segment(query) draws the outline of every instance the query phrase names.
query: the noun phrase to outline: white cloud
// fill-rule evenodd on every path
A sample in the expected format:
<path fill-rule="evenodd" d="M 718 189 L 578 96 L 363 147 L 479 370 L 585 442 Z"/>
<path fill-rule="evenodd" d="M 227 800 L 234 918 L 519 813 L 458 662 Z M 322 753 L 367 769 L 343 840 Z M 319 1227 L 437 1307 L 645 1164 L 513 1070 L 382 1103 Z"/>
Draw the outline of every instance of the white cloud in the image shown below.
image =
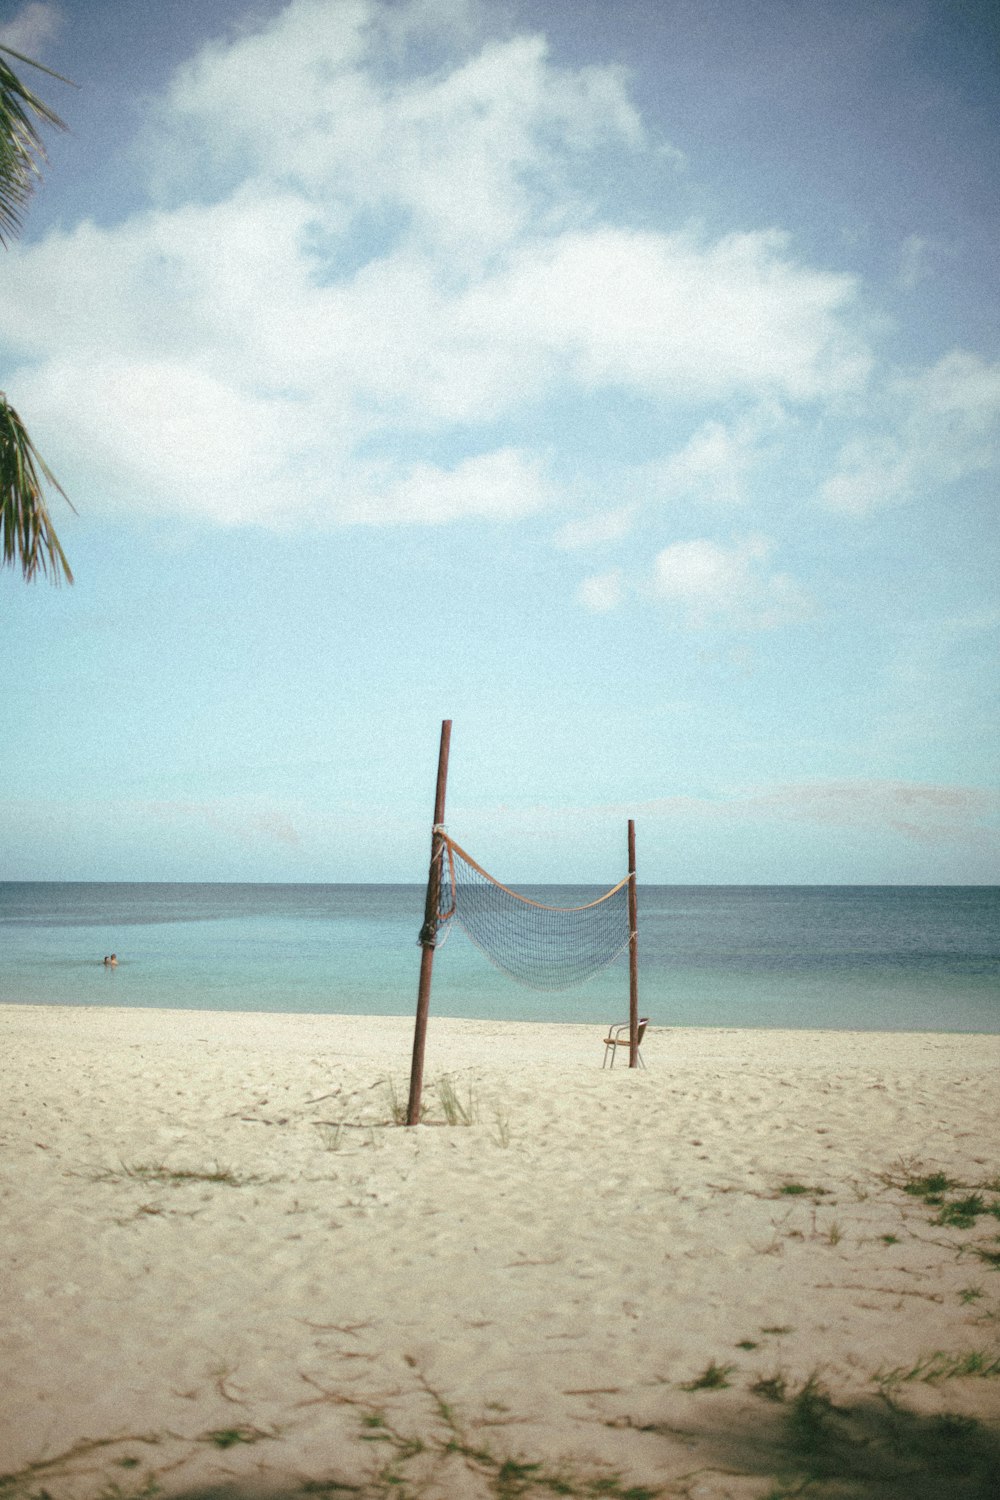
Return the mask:
<path fill-rule="evenodd" d="M 846 329 L 841 318 L 854 294 L 851 279 L 799 266 L 787 255 L 786 237 L 775 233 L 733 234 L 708 242 L 691 233 L 661 234 L 603 226 L 532 242 L 512 257 L 510 269 L 469 290 L 460 309 L 469 326 L 558 363 L 560 372 L 587 387 L 622 386 L 656 397 L 716 398 L 742 392 L 804 400 L 864 384 L 870 362 L 866 351 Z"/>
<path fill-rule="evenodd" d="M 207 48 L 173 80 L 162 119 L 161 159 L 190 145 L 222 164 L 249 159 L 253 176 L 294 185 L 309 196 L 349 201 L 356 212 L 394 206 L 407 215 L 412 233 L 463 259 L 507 243 L 535 218 L 564 213 L 576 200 L 567 190 L 567 170 L 573 157 L 612 137 L 638 143 L 643 132 L 619 71 L 613 68 L 557 69 L 550 64 L 544 38 L 530 34 L 487 44 L 448 67 L 406 77 L 391 65 L 386 28 L 396 29 L 408 14 L 429 20 L 427 9 L 401 5 L 393 15 L 377 3 L 295 0 L 264 30 L 226 46 Z M 453 11 L 462 7 L 439 7 L 437 43 L 450 31 Z"/>
<path fill-rule="evenodd" d="M 616 568 L 602 574 L 589 576 L 578 585 L 577 596 L 578 602 L 591 613 L 607 613 L 617 608 L 624 600 L 626 591 L 622 569 Z"/>
<path fill-rule="evenodd" d="M 575 392 L 619 389 L 655 407 L 733 398 L 800 403 L 863 386 L 871 357 L 853 329 L 854 280 L 800 263 L 781 233 L 657 233 L 602 222 L 577 169 L 593 151 L 651 152 L 619 70 L 557 66 L 538 35 L 474 41 L 475 8 L 457 0 L 386 7 L 371 0 L 295 0 L 257 31 L 206 47 L 174 77 L 158 112 L 161 206 L 107 227 L 85 222 L 11 255 L 0 333 L 22 362 L 7 382 L 14 399 L 31 401 L 33 430 L 54 469 L 89 500 L 206 517 L 217 522 L 386 522 L 526 515 L 551 500 L 541 461 L 497 434 L 497 423 Z M 754 431 L 709 420 L 660 475 L 673 490 L 737 499 L 754 452 Z M 589 546 L 584 520 L 564 528 L 559 546 Z M 604 541 L 625 534 L 624 510 L 605 523 Z M 557 442 L 545 461 L 554 472 L 562 455 Z M 445 458 L 427 465 L 428 438 Z"/>
<path fill-rule="evenodd" d="M 699 493 L 724 502 L 739 502 L 744 496 L 745 473 L 749 465 L 747 449 L 723 423 L 713 420 L 703 425 L 682 449 L 662 465 L 659 479 L 665 492 L 681 494 Z"/>
<path fill-rule="evenodd" d="M 1000 364 L 989 364 L 977 355 L 957 350 L 947 355 L 936 365 L 901 386 L 903 395 L 912 394 L 921 419 L 938 420 L 948 425 L 951 435 L 968 439 L 996 440 L 1000 407 Z"/>
<path fill-rule="evenodd" d="M 753 538 L 725 547 L 706 539 L 674 543 L 661 551 L 653 561 L 652 592 L 662 602 L 680 611 L 688 628 L 701 629 L 709 627 L 771 629 L 807 617 L 813 610 L 808 594 L 787 574 L 767 570 L 772 546 L 762 538 Z"/>
<path fill-rule="evenodd" d="M 840 450 L 838 471 L 822 486 L 822 497 L 832 508 L 856 515 L 909 500 L 928 484 L 945 485 L 994 467 L 1000 459 L 1000 364 L 991 364 L 977 355 L 957 349 L 917 375 L 897 378 L 889 387 L 878 411 L 881 431 L 852 439 Z"/>
<path fill-rule="evenodd" d="M 668 498 L 693 498 L 711 503 L 740 504 L 747 498 L 747 482 L 758 458 L 761 438 L 766 433 L 772 433 L 782 420 L 779 408 L 770 406 L 732 424 L 713 419 L 702 424 L 683 447 L 654 468 L 651 476 L 658 490 Z"/>
<path fill-rule="evenodd" d="M 54 361 L 18 382 L 17 396 L 32 412 L 33 426 L 45 454 L 62 451 L 56 438 L 106 476 L 103 503 L 116 510 L 141 508 L 160 514 L 178 512 L 223 524 L 290 525 L 301 519 L 340 524 L 440 524 L 466 518 L 512 521 L 557 503 L 558 495 L 535 456 L 510 447 L 472 455 L 448 467 L 421 462 L 370 462 L 351 455 L 349 434 L 333 429 L 328 413 L 315 401 L 276 394 L 265 397 L 182 362 L 121 360 L 98 363 Z"/>
<path fill-rule="evenodd" d="M 596 511 L 568 522 L 562 526 L 553 539 L 556 546 L 562 550 L 573 551 L 611 544 L 627 536 L 634 526 L 635 512 L 633 506 L 624 506 L 605 511 Z"/>
<path fill-rule="evenodd" d="M 32 413 L 32 426 L 46 455 L 76 453 L 70 466 L 88 464 L 103 477 L 103 502 L 110 508 L 186 514 L 222 523 L 283 523 L 314 503 L 314 491 L 296 478 L 296 465 L 306 462 L 316 445 L 299 433 L 295 403 L 261 399 L 182 361 L 79 360 L 54 361 L 18 382 L 17 397 Z M 52 458 L 58 472 L 61 458 Z"/>
<path fill-rule="evenodd" d="M 37 0 L 27 4 L 10 20 L 0 26 L 0 44 L 32 58 L 38 58 L 43 51 L 45 43 L 55 37 L 61 29 L 63 18 L 60 7 Z"/>
<path fill-rule="evenodd" d="M 642 232 L 600 220 L 575 169 L 593 150 L 670 151 L 651 147 L 618 69 L 557 66 L 539 35 L 477 40 L 481 12 L 460 0 L 382 6 L 366 0 L 294 0 L 257 31 L 207 46 L 174 77 L 160 105 L 158 164 L 170 163 L 172 203 L 108 228 L 85 223 L 10 254 L 0 330 L 23 362 L 7 384 L 39 398 L 40 434 L 58 471 L 87 476 L 99 496 L 138 486 L 133 503 L 224 520 L 369 517 L 525 514 L 543 499 L 464 509 L 419 467 L 422 434 L 453 444 L 444 474 L 498 446 L 495 432 L 478 441 L 473 431 L 570 390 L 620 389 L 662 407 L 749 397 L 760 411 L 864 389 L 872 355 L 853 327 L 854 280 L 800 263 L 782 233 Z M 865 395 L 879 425 L 846 440 L 821 494 L 830 507 L 857 515 L 995 465 L 1000 449 L 1000 367 L 958 350 L 935 365 Z M 706 415 L 685 446 L 649 469 L 660 492 L 671 497 L 741 502 L 759 449 L 760 427 Z M 622 508 L 567 524 L 555 541 L 569 549 L 621 538 L 628 526 Z M 29 3 L 0 34 L 27 47 L 54 33 L 61 16 L 55 5 Z M 914 235 L 902 245 L 902 278 L 910 285 L 922 274 L 928 244 Z M 381 468 L 358 454 L 383 441 L 395 456 Z M 415 36 L 425 48 L 422 70 L 406 62 Z"/>
<path fill-rule="evenodd" d="M 898 279 L 904 290 L 912 290 L 932 274 L 928 263 L 929 243 L 926 238 L 914 234 L 905 238 L 901 246 Z"/>
<path fill-rule="evenodd" d="M 430 464 L 414 464 L 402 473 L 393 469 L 373 470 L 368 477 L 368 488 L 347 499 L 342 512 L 344 521 L 381 524 L 404 523 L 439 524 L 466 518 L 510 521 L 535 512 L 554 502 L 555 497 L 536 462 L 531 456 L 510 448 L 468 458 L 449 471 Z"/>

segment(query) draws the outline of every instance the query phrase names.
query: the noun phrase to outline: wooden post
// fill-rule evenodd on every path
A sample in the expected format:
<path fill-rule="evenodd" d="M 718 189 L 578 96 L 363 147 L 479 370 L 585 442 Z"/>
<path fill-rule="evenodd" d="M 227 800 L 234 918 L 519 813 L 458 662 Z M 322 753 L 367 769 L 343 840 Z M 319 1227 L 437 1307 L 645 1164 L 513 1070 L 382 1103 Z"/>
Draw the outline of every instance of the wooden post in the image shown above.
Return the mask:
<path fill-rule="evenodd" d="M 443 720 L 441 731 L 430 863 L 425 904 L 424 922 L 419 939 L 422 949 L 406 1125 L 411 1126 L 419 1124 L 425 1046 L 438 911 L 443 838 L 440 829 L 444 822 L 448 761 L 452 720 Z"/>
<path fill-rule="evenodd" d="M 637 906 L 635 840 L 635 820 L 628 820 L 628 869 L 629 873 L 628 902 L 630 938 L 629 947 L 630 1009 L 629 1014 L 630 1047 L 629 1056 L 629 1068 L 638 1068 L 638 963 L 637 940 Z"/>

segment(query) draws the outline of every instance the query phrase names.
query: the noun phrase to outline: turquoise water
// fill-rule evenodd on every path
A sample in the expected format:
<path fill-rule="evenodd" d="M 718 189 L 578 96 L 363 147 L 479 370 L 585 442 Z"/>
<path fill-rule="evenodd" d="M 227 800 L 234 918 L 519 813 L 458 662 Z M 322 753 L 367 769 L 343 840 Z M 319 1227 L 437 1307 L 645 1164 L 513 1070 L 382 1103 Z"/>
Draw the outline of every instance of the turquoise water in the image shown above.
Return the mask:
<path fill-rule="evenodd" d="M 0 1003 L 145 1006 L 218 1010 L 408 1014 L 415 1004 L 424 890 L 416 886 L 0 883 Z M 640 1009 L 662 1025 L 1000 1032 L 1000 887 L 713 887 L 639 886 Z M 493 969 L 457 929 L 435 955 L 432 1011 L 447 1016 L 603 1023 L 627 1013 L 628 981 L 624 959 L 577 990 L 542 995 L 519 987 Z M 523 887 L 525 893 L 553 905 L 577 905 L 600 893 L 588 887 Z M 115 950 L 118 969 L 107 970 L 100 960 Z"/>

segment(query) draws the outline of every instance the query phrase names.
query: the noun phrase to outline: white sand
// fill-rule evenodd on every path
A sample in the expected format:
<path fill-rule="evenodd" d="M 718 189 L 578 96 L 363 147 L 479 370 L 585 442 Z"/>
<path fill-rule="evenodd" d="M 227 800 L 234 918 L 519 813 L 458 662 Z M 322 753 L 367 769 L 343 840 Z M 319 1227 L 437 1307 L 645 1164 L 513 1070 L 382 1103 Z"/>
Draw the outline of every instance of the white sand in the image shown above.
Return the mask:
<path fill-rule="evenodd" d="M 406 1099 L 412 1019 L 0 1006 L 3 1077 L 0 1219 L 3 1253 L 0 1474 L 22 1471 L 15 1493 L 81 1497 L 140 1493 L 153 1477 L 166 1494 L 257 1488 L 288 1494 L 329 1481 L 360 1486 L 354 1493 L 458 1497 L 505 1493 L 494 1463 L 511 1454 L 542 1464 L 526 1494 L 550 1494 L 557 1469 L 575 1494 L 602 1475 L 694 1500 L 767 1496 L 819 1469 L 862 1488 L 809 1488 L 813 1495 L 989 1495 L 928 1478 L 940 1460 L 920 1447 L 941 1412 L 978 1418 L 965 1468 L 981 1486 L 1000 1433 L 1000 1375 L 954 1371 L 1000 1359 L 1000 1272 L 979 1253 L 1000 1251 L 1000 1219 L 983 1213 L 967 1229 L 934 1223 L 939 1210 L 900 1190 L 904 1175 L 940 1170 L 969 1187 L 1000 1178 L 1000 1037 L 669 1029 L 647 1034 L 644 1072 L 601 1071 L 600 1029 L 431 1019 L 425 1076 L 432 1117 L 441 1119 L 436 1083 L 445 1072 L 479 1113 L 473 1126 L 388 1126 L 387 1076 Z M 725 1388 L 684 1389 L 713 1363 L 728 1369 Z M 792 1399 L 812 1375 L 838 1410 Z M 902 1487 L 869 1489 L 865 1462 Z M 403 1440 L 420 1435 L 427 1451 L 415 1456 Z M 784 1403 L 750 1389 L 764 1379 Z M 164 1169 L 202 1175 L 163 1181 Z"/>

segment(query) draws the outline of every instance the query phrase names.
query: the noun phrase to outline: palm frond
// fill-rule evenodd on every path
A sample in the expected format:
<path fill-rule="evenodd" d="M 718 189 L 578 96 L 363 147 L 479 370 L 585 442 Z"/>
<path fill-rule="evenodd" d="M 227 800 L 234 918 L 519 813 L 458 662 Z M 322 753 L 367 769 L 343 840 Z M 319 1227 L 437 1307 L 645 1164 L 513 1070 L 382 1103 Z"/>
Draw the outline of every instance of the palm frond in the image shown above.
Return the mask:
<path fill-rule="evenodd" d="M 52 486 L 72 506 L 58 482 L 33 445 L 17 413 L 0 392 L 0 566 L 20 566 L 25 580 L 30 581 L 40 573 L 58 583 L 64 579 L 72 584 L 73 575 L 54 528 L 45 503 L 43 481 Z"/>
<path fill-rule="evenodd" d="M 24 209 L 39 179 L 41 163 L 47 158 L 38 126 L 39 122 L 65 129 L 65 124 L 47 105 L 26 87 L 4 59 L 0 56 L 0 244 L 6 246 L 10 237 L 19 233 Z M 0 48 L 4 52 L 26 62 L 32 62 L 7 48 Z"/>
<path fill-rule="evenodd" d="M 4 53 L 31 67 L 75 88 L 80 87 L 70 79 L 41 63 L 5 44 L 0 43 L 0 52 Z"/>

